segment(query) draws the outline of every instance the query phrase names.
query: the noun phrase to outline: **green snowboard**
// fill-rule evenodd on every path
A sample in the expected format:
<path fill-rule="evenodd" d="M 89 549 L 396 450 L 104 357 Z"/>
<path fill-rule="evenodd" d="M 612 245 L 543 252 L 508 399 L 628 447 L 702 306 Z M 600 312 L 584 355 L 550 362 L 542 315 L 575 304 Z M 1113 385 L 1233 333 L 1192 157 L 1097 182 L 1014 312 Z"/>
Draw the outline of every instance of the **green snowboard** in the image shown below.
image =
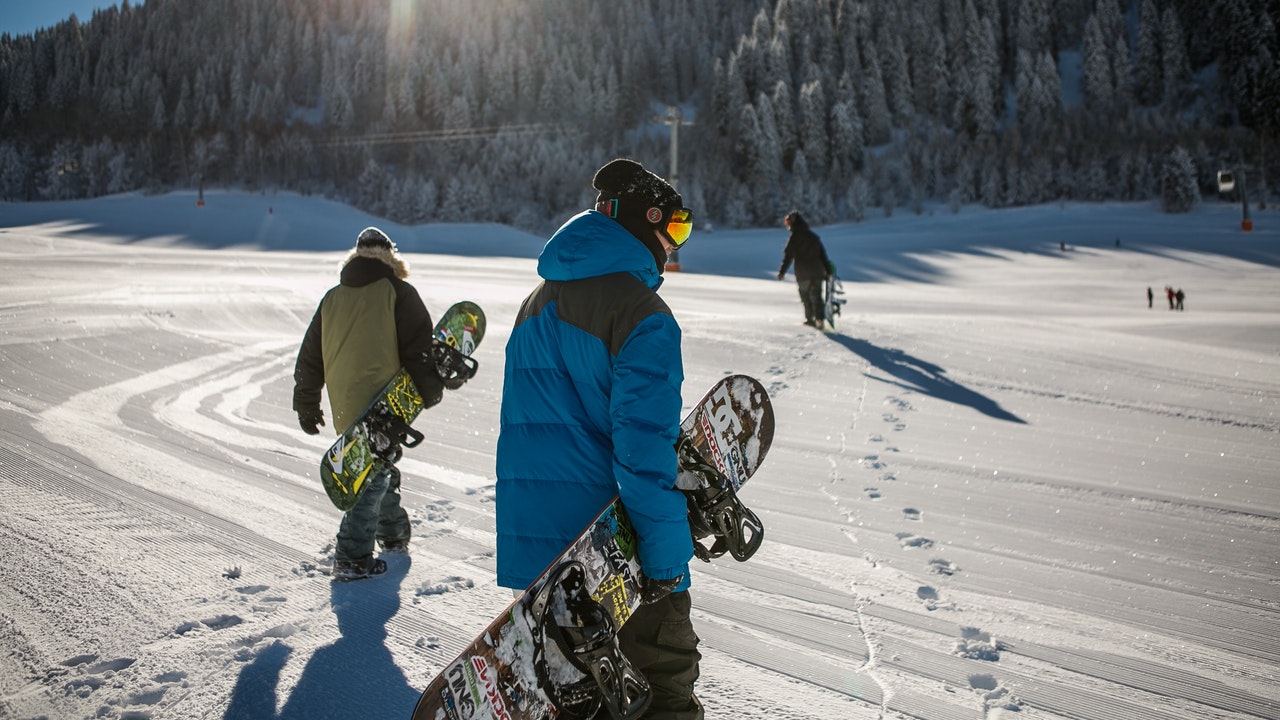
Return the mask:
<path fill-rule="evenodd" d="M 401 446 L 414 447 L 423 437 L 409 426 L 423 408 L 423 400 L 408 373 L 402 368 L 387 384 L 360 416 L 327 450 L 320 463 L 320 478 L 329 498 L 338 509 L 346 512 L 355 506 L 369 478 L 374 476 L 387 459 L 395 457 Z M 447 387 L 455 387 L 475 372 L 475 361 L 470 357 L 485 333 L 485 315 L 474 302 L 464 301 L 455 304 L 446 311 L 434 328 L 435 340 L 433 354 Z"/>

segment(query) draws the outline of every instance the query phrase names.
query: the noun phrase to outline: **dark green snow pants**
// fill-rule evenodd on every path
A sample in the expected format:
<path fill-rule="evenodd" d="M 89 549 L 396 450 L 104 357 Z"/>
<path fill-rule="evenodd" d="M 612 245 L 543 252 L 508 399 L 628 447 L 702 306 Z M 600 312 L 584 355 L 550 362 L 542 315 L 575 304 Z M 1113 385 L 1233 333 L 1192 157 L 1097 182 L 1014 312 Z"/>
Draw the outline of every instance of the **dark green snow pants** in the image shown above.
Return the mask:
<path fill-rule="evenodd" d="M 651 685 L 653 700 L 641 720 L 704 720 L 703 708 L 694 694 L 694 685 L 699 676 L 699 663 L 701 656 L 697 649 L 699 641 L 690 620 L 691 599 L 686 591 L 672 594 L 653 604 L 640 606 L 618 633 L 620 649 L 637 670 L 642 673 Z M 596 720 L 610 719 L 608 711 L 602 708 L 596 715 Z"/>
<path fill-rule="evenodd" d="M 807 322 L 821 324 L 825 319 L 823 304 L 824 279 L 810 280 L 797 281 L 798 291 L 803 304 Z"/>

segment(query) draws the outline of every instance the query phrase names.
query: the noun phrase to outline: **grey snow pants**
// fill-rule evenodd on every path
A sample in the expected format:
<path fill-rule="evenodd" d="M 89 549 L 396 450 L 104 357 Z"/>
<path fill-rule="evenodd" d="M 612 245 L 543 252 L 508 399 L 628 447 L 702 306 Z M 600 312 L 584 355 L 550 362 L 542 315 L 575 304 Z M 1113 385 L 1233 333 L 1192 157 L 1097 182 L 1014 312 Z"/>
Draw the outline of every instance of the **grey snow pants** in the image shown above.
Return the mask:
<path fill-rule="evenodd" d="M 371 561 L 376 540 L 387 541 L 408 541 L 412 533 L 408 514 L 401 505 L 400 487 L 401 481 L 400 473 L 394 465 L 388 464 L 368 481 L 368 485 L 356 505 L 344 515 L 337 535 L 334 560 L 338 562 L 357 562 L 366 565 Z"/>

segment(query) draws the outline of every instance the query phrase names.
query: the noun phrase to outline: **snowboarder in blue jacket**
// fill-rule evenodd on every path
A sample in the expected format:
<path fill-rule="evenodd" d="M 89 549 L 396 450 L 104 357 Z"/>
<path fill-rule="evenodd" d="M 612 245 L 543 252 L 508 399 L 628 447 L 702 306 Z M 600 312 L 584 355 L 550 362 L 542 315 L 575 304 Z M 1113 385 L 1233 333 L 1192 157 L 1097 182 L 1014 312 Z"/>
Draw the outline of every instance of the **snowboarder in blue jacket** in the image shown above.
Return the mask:
<path fill-rule="evenodd" d="M 643 718 L 698 720 L 704 715 L 692 688 L 698 676 L 698 640 L 689 617 L 689 562 L 693 552 L 685 495 L 675 488 L 683 371 L 680 328 L 667 304 L 657 295 L 668 254 L 688 239 L 691 216 L 673 186 L 632 160 L 616 159 L 600 169 L 591 181 L 598 194 L 595 207 L 571 218 L 548 240 L 537 262 L 542 281 L 521 305 L 507 347 L 496 469 L 497 567 L 499 585 L 519 590 L 528 587 L 618 494 L 638 534 L 639 558 L 646 580 L 643 603 L 619 633 L 620 649 L 651 684 L 654 698 Z"/>

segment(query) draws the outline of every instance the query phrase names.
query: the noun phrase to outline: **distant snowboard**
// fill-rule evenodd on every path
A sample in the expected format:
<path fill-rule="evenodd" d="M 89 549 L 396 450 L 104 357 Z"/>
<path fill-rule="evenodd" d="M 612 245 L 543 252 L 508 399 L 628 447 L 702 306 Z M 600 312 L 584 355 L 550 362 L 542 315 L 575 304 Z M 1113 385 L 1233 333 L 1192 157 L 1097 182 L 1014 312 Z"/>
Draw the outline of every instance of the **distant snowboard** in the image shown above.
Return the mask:
<path fill-rule="evenodd" d="M 842 297 L 844 293 L 842 281 L 837 276 L 835 270 L 835 263 L 828 261 L 828 272 L 823 287 L 823 299 L 824 303 L 823 310 L 825 323 L 831 330 L 835 330 L 835 317 L 841 315 L 842 306 L 848 301 Z"/>

